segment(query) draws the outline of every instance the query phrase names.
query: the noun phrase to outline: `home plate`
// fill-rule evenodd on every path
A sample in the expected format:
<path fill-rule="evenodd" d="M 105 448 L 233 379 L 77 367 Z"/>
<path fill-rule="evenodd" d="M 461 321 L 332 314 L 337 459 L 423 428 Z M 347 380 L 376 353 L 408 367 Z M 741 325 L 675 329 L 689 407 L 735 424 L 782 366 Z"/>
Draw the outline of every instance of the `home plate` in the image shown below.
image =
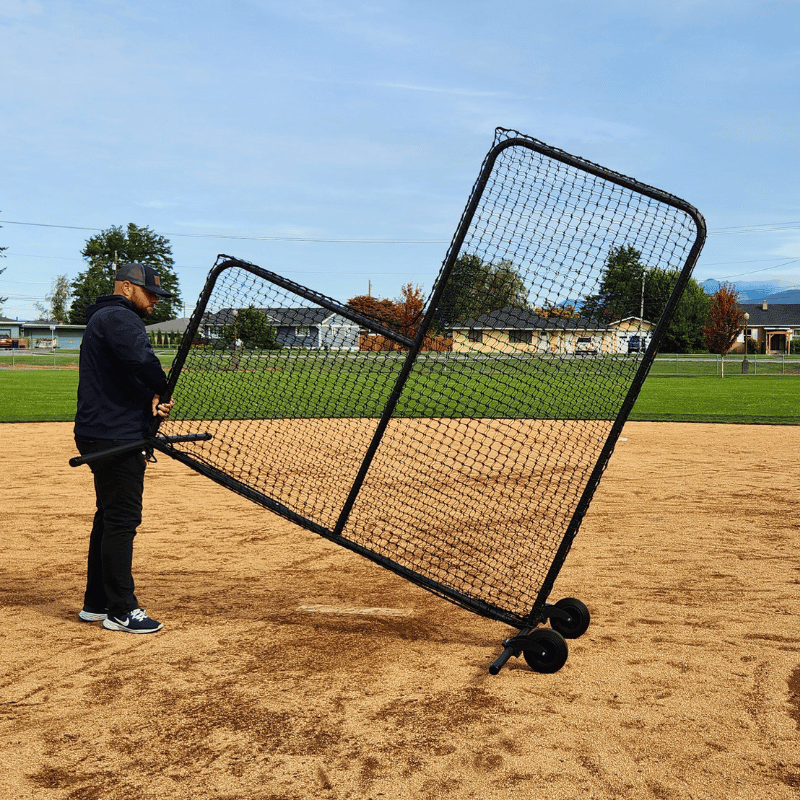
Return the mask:
<path fill-rule="evenodd" d="M 296 610 L 301 611 L 315 613 L 349 615 L 392 616 L 397 616 L 402 617 L 409 616 L 413 613 L 413 609 L 405 609 L 374 607 L 348 607 L 324 605 L 301 605 Z"/>

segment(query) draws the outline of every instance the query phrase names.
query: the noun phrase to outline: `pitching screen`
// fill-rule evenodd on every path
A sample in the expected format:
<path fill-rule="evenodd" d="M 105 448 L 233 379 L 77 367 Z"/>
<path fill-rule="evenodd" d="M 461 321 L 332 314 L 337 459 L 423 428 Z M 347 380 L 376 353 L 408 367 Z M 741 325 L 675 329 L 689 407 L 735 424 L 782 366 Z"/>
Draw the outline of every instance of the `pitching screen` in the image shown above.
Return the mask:
<path fill-rule="evenodd" d="M 158 432 L 169 435 L 201 431 L 214 434 L 210 441 L 163 446 L 164 451 L 229 488 L 475 612 L 513 624 L 525 624 L 547 598 L 661 340 L 675 334 L 670 322 L 704 241 L 704 221 L 692 207 L 677 198 L 512 131 L 499 129 L 432 290 L 426 297 L 409 290 L 400 301 L 346 305 L 241 260 L 222 255 L 209 276 L 169 378 L 177 406 Z"/>

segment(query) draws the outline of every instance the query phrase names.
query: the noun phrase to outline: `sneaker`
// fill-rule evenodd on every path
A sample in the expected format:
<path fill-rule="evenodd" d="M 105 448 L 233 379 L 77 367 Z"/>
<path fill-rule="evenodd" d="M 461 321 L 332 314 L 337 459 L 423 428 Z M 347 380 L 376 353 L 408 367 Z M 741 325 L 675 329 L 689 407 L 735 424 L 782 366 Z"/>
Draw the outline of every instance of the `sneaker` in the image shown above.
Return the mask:
<path fill-rule="evenodd" d="M 87 622 L 91 622 L 104 621 L 107 617 L 107 609 L 99 610 L 86 606 L 85 605 L 78 615 L 80 620 Z"/>
<path fill-rule="evenodd" d="M 163 624 L 148 617 L 144 610 L 138 608 L 121 615 L 108 615 L 103 622 L 103 626 L 110 630 L 119 630 L 137 634 L 147 634 L 156 632 L 162 628 Z"/>

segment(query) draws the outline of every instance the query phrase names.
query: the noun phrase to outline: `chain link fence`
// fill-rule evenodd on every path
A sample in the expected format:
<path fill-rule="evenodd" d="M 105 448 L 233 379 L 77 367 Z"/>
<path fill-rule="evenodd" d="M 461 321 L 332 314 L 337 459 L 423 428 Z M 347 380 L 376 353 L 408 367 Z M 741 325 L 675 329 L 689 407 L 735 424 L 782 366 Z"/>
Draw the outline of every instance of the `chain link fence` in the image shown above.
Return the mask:
<path fill-rule="evenodd" d="M 800 375 L 800 355 L 795 354 L 759 355 L 749 355 L 745 358 L 742 354 L 731 354 L 723 358 L 713 354 L 662 354 L 657 356 L 649 373 L 649 377 L 732 377 L 787 375 Z"/>
<path fill-rule="evenodd" d="M 45 349 L 18 349 L 0 350 L 0 370 L 12 369 L 17 370 L 56 370 L 60 369 L 77 370 L 79 363 L 79 350 Z M 176 352 L 176 348 L 156 348 L 156 353 L 165 369 L 169 369 Z"/>

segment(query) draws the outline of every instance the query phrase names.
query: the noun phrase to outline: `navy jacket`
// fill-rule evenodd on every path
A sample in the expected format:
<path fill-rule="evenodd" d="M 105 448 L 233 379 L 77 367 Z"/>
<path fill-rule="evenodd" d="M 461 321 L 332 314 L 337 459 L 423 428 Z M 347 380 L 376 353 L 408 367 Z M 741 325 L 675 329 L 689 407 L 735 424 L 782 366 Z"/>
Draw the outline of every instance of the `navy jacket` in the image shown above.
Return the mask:
<path fill-rule="evenodd" d="M 166 375 L 147 336 L 144 324 L 127 299 L 120 295 L 106 295 L 98 298 L 95 304 L 86 309 L 87 324 L 80 348 L 78 397 L 74 434 L 84 438 L 128 441 L 146 438 L 154 418 L 152 414 L 152 400 L 154 393 L 162 397 L 167 387 Z"/>

